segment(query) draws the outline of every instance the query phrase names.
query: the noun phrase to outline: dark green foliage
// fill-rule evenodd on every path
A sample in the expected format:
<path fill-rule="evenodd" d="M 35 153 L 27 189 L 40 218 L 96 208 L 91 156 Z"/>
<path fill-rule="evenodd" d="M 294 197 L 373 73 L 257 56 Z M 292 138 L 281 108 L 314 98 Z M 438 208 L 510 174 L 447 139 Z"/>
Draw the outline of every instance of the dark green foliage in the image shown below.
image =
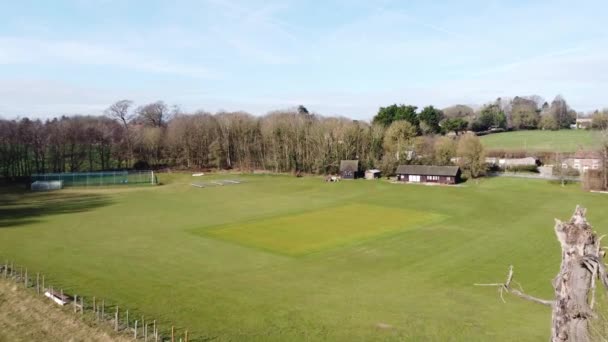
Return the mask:
<path fill-rule="evenodd" d="M 465 120 L 461 118 L 447 118 L 449 119 L 445 119 L 442 123 L 442 127 L 445 133 L 451 132 L 455 132 L 457 134 L 466 131 L 466 130 L 468 126 L 468 122 Z"/>
<path fill-rule="evenodd" d="M 387 107 L 381 107 L 378 112 L 378 113 L 373 119 L 373 123 L 381 124 L 387 127 L 393 122 L 400 120 L 405 120 L 409 122 L 416 127 L 420 126 L 419 125 L 419 119 L 416 113 L 417 107 L 409 105 L 400 105 L 394 104 Z"/>
<path fill-rule="evenodd" d="M 482 131 L 494 128 L 507 128 L 507 122 L 505 113 L 502 111 L 498 105 L 493 104 L 487 106 L 483 108 L 479 116 L 476 121 L 472 125 L 472 130 L 477 131 Z"/>
<path fill-rule="evenodd" d="M 428 132 L 424 133 L 439 133 L 441 129 L 439 124 L 443 117 L 443 113 L 441 110 L 437 109 L 432 106 L 428 106 L 423 109 L 419 115 L 419 119 L 421 123 L 425 123 L 428 128 Z"/>

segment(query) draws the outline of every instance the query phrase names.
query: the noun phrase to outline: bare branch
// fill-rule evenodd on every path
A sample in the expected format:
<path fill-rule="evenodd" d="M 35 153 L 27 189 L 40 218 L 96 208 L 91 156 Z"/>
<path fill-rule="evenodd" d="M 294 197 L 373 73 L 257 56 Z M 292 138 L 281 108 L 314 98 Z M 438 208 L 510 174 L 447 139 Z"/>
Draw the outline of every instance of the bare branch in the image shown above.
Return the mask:
<path fill-rule="evenodd" d="M 493 283 L 479 284 L 477 283 L 473 286 L 483 286 L 498 287 L 499 289 L 500 296 L 503 302 L 505 302 L 503 295 L 503 291 L 505 291 L 523 299 L 539 304 L 550 306 L 554 305 L 555 301 L 542 299 L 527 294 L 523 292 L 523 290 L 512 289 L 510 285 L 513 280 L 514 273 L 513 270 L 513 266 L 511 265 L 508 273 L 507 278 L 505 283 Z M 518 282 L 520 289 L 521 289 L 521 285 Z"/>
<path fill-rule="evenodd" d="M 555 301 L 542 299 L 528 295 L 516 289 L 510 289 L 510 292 L 515 295 L 523 299 L 544 305 L 551 306 L 555 303 L 553 302 Z"/>

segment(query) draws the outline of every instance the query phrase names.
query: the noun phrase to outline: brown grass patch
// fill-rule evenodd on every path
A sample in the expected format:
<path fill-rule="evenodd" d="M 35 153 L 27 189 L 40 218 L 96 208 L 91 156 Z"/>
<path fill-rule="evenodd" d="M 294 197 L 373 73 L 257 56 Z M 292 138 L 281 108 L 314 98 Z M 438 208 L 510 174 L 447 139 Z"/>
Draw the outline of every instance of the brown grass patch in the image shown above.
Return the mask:
<path fill-rule="evenodd" d="M 49 300 L 17 286 L 12 282 L 2 279 L 0 283 L 0 328 L 0 341 L 94 341 L 98 342 L 115 341 L 131 341 L 125 337 L 114 333 L 109 326 L 95 326 L 87 324 L 84 318 L 70 311 L 71 307 L 61 308 Z"/>

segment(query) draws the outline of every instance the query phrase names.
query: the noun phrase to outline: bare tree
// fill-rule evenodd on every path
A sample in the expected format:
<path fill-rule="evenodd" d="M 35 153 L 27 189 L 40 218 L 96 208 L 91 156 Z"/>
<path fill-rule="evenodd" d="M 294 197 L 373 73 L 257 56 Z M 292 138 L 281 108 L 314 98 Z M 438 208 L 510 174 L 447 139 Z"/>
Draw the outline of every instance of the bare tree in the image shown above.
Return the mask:
<path fill-rule="evenodd" d="M 159 101 L 152 103 L 141 106 L 136 110 L 137 114 L 137 118 L 144 124 L 153 127 L 163 127 L 167 122 L 170 118 L 171 114 L 170 108 L 162 101 Z"/>
<path fill-rule="evenodd" d="M 555 219 L 554 231 L 562 250 L 562 258 L 559 272 L 552 282 L 554 289 L 554 299 L 550 300 L 542 299 L 526 294 L 523 290 L 514 288 L 512 284 L 514 276 L 513 267 L 510 267 L 505 283 L 479 284 L 474 285 L 498 287 L 501 298 L 505 292 L 536 303 L 552 307 L 551 342 L 586 342 L 591 341 L 590 332 L 590 319 L 595 318 L 594 308 L 596 301 L 596 284 L 599 279 L 607 290 L 608 288 L 608 275 L 602 259 L 605 253 L 601 248 L 601 240 L 604 236 L 598 237 L 586 219 L 586 210 L 578 205 L 570 221 L 565 222 Z"/>
<path fill-rule="evenodd" d="M 407 152 L 413 148 L 412 144 L 416 134 L 416 129 L 412 124 L 405 120 L 399 120 L 392 123 L 386 131 L 384 139 L 384 146 L 386 151 L 389 152 L 394 153 L 395 157 L 398 161 L 404 161 L 407 156 Z"/>
<path fill-rule="evenodd" d="M 540 121 L 540 111 L 535 101 L 533 100 L 522 97 L 515 97 L 512 103 L 512 107 L 510 117 L 510 126 L 511 126 L 517 129 L 532 129 L 537 128 Z"/>
<path fill-rule="evenodd" d="M 127 162 L 129 166 L 132 162 L 133 158 L 133 147 L 130 126 L 130 122 L 135 116 L 131 111 L 131 107 L 133 106 L 133 102 L 130 100 L 120 100 L 113 104 L 105 110 L 105 115 L 116 120 L 120 122 L 124 130 L 125 139 L 127 146 Z"/>
<path fill-rule="evenodd" d="M 479 138 L 473 134 L 465 134 L 459 139 L 457 150 L 457 154 L 459 157 L 459 163 L 463 170 L 472 178 L 476 178 L 484 174 L 486 170 L 485 157 L 485 150 Z"/>
<path fill-rule="evenodd" d="M 435 158 L 434 163 L 437 165 L 448 165 L 452 164 L 452 159 L 456 156 L 456 152 L 457 146 L 455 140 L 448 137 L 442 137 L 437 139 L 435 143 Z"/>
<path fill-rule="evenodd" d="M 130 110 L 133 104 L 132 100 L 121 100 L 116 102 L 109 107 L 105 110 L 105 114 L 110 117 L 118 121 L 122 124 L 124 128 L 128 130 L 129 122 L 133 119 L 134 115 Z"/>
<path fill-rule="evenodd" d="M 571 109 L 562 95 L 557 95 L 550 105 L 549 112 L 552 116 L 558 128 L 569 128 L 570 124 L 574 123 L 576 119 L 576 112 Z"/>

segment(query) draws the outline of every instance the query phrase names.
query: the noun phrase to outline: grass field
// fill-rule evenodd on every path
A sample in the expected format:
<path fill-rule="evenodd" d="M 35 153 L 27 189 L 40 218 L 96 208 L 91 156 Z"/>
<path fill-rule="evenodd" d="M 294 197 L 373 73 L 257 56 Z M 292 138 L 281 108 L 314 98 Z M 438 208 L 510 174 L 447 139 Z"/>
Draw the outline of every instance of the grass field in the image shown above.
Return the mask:
<path fill-rule="evenodd" d="M 575 130 L 543 131 L 539 129 L 532 131 L 518 131 L 492 134 L 480 137 L 483 144 L 487 149 L 519 150 L 573 152 L 579 149 L 593 149 L 599 147 L 600 141 L 599 133 L 597 131 Z"/>
<path fill-rule="evenodd" d="M 441 215 L 413 210 L 401 209 L 359 204 L 352 204 L 345 206 L 314 210 L 300 214 L 291 214 L 274 218 L 258 220 L 248 223 L 232 224 L 215 228 L 203 228 L 199 231 L 210 236 L 274 252 L 295 256 L 356 242 L 370 238 L 376 238 L 381 235 L 429 223 L 441 217 Z M 353 216 L 358 219 L 352 221 Z"/>
<path fill-rule="evenodd" d="M 509 297 L 504 305 L 493 288 L 473 287 L 472 283 L 503 281 L 509 264 L 515 265 L 516 277 L 528 293 L 544 297 L 552 296 L 551 280 L 558 271 L 560 252 L 553 231 L 553 217 L 568 219 L 577 203 L 589 207 L 589 219 L 599 232 L 607 232 L 606 195 L 585 193 L 576 186 L 561 186 L 535 180 L 498 178 L 469 182 L 461 187 L 434 187 L 390 184 L 384 181 L 348 181 L 326 184 L 320 177 L 242 176 L 243 184 L 200 189 L 189 186 L 192 177 L 183 175 L 159 175 L 163 186 L 103 189 L 71 189 L 53 193 L 28 193 L 0 188 L 0 258 L 29 266 L 30 272 L 43 271 L 54 286 L 115 302 L 136 312 L 190 329 L 200 340 L 295 341 L 489 341 L 537 341 L 549 338 L 550 309 Z"/>

